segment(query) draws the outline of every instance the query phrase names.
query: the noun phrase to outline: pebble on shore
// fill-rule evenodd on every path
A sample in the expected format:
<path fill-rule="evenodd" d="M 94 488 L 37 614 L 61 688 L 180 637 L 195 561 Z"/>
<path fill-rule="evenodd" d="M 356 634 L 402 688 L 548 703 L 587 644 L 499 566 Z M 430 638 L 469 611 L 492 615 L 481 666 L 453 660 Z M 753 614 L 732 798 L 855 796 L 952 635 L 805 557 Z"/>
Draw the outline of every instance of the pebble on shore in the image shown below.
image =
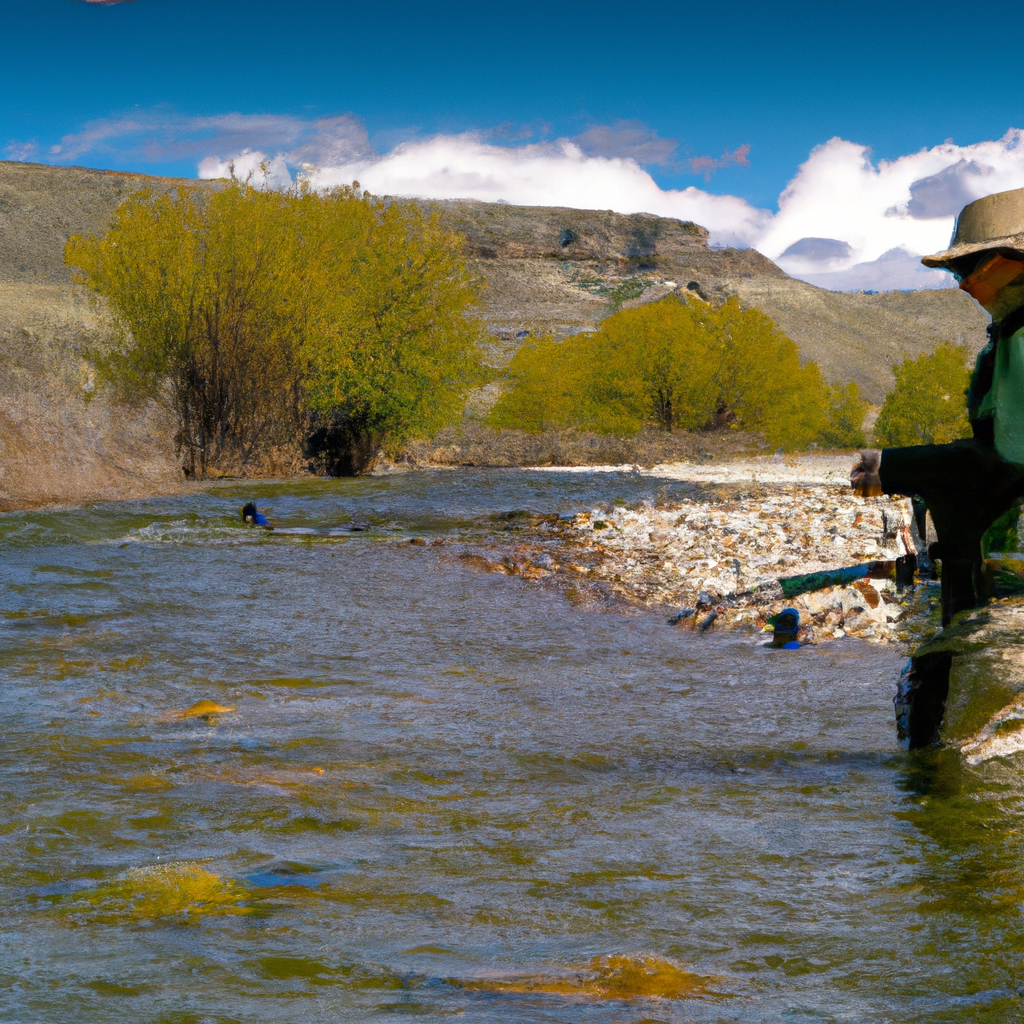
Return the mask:
<path fill-rule="evenodd" d="M 759 482 L 756 496 L 742 495 L 717 501 L 687 500 L 661 505 L 597 508 L 559 516 L 537 516 L 522 532 L 514 549 L 463 555 L 487 569 L 534 579 L 558 576 L 646 605 L 688 610 L 674 617 L 679 626 L 692 629 L 763 628 L 770 617 L 790 605 L 801 611 L 803 641 L 851 635 L 881 643 L 893 639 L 910 608 L 891 580 L 867 579 L 786 599 L 765 585 L 776 579 L 871 561 L 891 561 L 907 553 L 899 530 L 910 523 L 909 501 L 901 498 L 857 498 L 847 486 Z"/>

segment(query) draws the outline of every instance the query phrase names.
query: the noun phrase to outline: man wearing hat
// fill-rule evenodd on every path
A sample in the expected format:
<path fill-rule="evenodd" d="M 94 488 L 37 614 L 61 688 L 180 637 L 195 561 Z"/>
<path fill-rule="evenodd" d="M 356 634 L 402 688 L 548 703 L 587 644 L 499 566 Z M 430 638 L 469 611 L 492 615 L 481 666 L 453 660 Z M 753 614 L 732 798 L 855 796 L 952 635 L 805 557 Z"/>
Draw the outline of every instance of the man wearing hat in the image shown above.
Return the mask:
<path fill-rule="evenodd" d="M 942 619 L 945 626 L 958 611 L 982 606 L 990 596 L 981 550 L 981 538 L 991 524 L 1024 494 L 1024 188 L 988 196 L 966 206 L 960 213 L 949 249 L 921 260 L 927 266 L 951 270 L 962 288 L 992 314 L 988 343 L 979 355 L 968 393 L 968 412 L 974 438 L 950 443 L 863 451 L 851 474 L 851 485 L 860 497 L 884 494 L 920 495 L 931 512 L 939 543 L 932 556 L 942 561 Z"/>

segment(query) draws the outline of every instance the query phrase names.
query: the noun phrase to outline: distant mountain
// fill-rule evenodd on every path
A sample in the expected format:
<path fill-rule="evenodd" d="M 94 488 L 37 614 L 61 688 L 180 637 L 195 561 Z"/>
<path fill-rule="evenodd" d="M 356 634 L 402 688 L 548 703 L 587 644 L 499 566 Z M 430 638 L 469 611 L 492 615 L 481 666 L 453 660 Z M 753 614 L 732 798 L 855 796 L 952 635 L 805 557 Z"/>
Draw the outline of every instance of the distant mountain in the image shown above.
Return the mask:
<path fill-rule="evenodd" d="M 802 273 L 791 272 L 801 280 L 826 289 L 838 291 L 864 291 L 939 289 L 955 287 L 955 282 L 951 274 L 945 271 L 927 268 L 921 264 L 919 255 L 902 246 L 889 250 L 873 261 L 859 263 L 843 270 Z"/>

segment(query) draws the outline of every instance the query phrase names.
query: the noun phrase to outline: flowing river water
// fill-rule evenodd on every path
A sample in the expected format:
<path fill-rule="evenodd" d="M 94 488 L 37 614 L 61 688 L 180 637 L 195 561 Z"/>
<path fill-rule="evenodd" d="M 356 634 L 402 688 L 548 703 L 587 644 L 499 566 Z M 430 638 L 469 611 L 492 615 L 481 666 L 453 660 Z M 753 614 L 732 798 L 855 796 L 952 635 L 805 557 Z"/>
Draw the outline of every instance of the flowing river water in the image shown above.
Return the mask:
<path fill-rule="evenodd" d="M 1018 770 L 1007 760 L 966 768 L 954 753 L 903 754 L 895 743 L 892 694 L 904 651 L 848 639 L 789 652 L 768 651 L 750 634 L 695 635 L 666 627 L 664 611 L 577 601 L 546 582 L 486 574 L 456 556 L 463 545 L 486 542 L 503 511 L 563 512 L 621 501 L 670 501 L 686 488 L 645 478 L 483 470 L 254 486 L 221 485 L 183 497 L 0 516 L 0 1020 L 23 1022 L 315 1022 L 461 1018 L 473 1021 L 1011 1021 L 1022 1012 L 1024 814 Z M 237 508 L 252 496 L 281 529 L 272 534 L 240 528 Z"/>

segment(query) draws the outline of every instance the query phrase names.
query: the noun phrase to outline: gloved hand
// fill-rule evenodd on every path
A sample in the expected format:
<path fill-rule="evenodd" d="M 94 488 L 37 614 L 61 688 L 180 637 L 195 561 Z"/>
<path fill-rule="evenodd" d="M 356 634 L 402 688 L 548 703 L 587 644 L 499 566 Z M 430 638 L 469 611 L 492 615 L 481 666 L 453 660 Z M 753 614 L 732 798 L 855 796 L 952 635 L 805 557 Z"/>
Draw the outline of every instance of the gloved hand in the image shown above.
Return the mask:
<path fill-rule="evenodd" d="M 880 480 L 880 472 L 881 450 L 876 449 L 860 450 L 858 460 L 851 470 L 850 482 L 855 494 L 860 497 L 870 497 L 882 495 Z"/>

